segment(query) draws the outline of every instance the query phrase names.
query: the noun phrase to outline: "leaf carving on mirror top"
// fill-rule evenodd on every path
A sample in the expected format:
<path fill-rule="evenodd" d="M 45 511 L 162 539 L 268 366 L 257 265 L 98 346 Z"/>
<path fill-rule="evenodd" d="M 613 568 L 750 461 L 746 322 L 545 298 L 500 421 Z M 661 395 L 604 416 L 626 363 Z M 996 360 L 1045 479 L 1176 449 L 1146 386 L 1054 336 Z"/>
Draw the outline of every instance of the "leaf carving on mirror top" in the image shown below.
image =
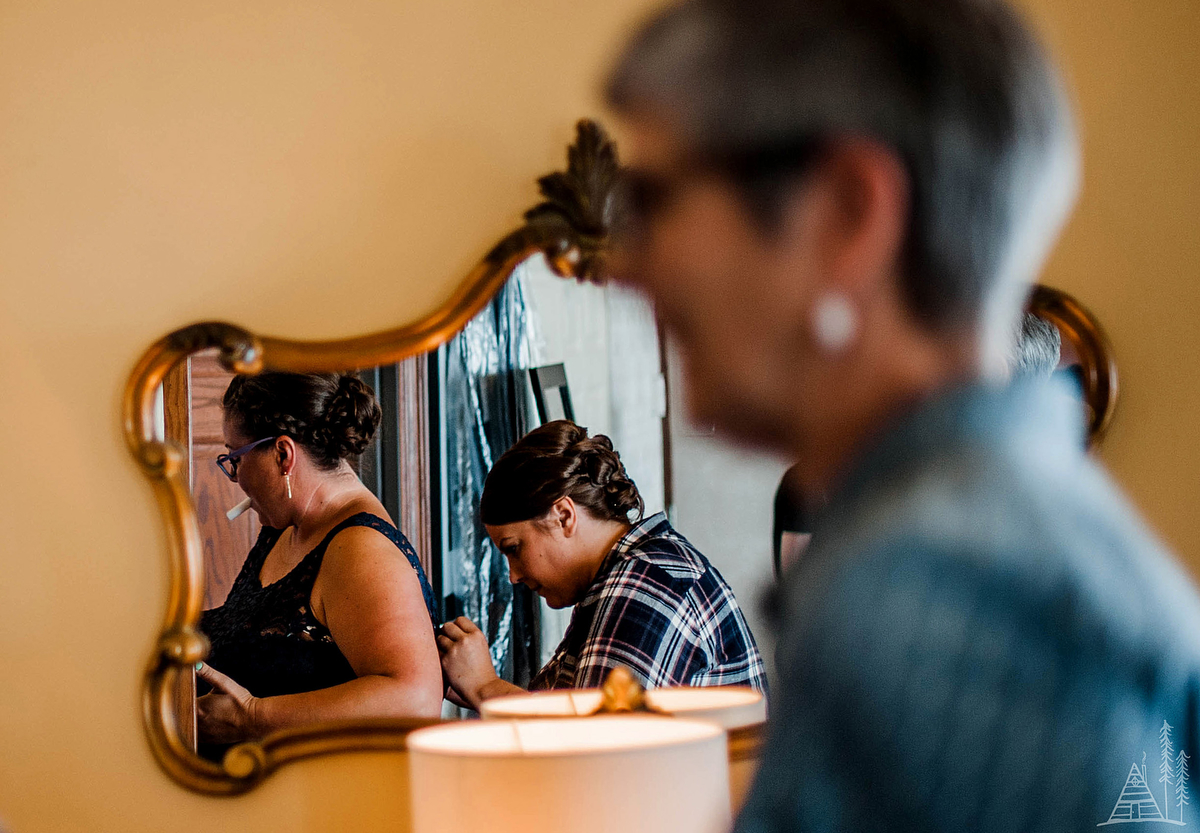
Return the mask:
<path fill-rule="evenodd" d="M 579 281 L 604 282 L 604 265 L 609 235 L 616 219 L 616 196 L 620 167 L 616 146 L 596 122 L 585 119 L 576 124 L 576 141 L 568 148 L 568 169 L 545 175 L 538 179 L 538 187 L 545 200 L 525 212 L 526 227 L 502 241 L 489 255 L 489 259 L 501 259 L 533 242 L 543 249 L 552 268 L 563 277 L 575 276 Z"/>

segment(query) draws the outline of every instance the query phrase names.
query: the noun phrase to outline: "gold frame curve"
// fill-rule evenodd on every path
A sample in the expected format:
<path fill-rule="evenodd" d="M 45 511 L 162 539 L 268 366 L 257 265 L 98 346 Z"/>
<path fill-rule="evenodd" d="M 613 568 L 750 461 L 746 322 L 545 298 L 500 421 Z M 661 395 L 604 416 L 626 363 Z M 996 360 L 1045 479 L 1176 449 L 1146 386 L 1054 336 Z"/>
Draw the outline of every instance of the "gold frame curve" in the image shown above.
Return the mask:
<path fill-rule="evenodd" d="M 1065 340 L 1071 343 L 1080 357 L 1084 399 L 1092 412 L 1088 415 L 1087 436 L 1088 447 L 1093 447 L 1100 442 L 1111 425 L 1116 409 L 1119 391 L 1119 379 L 1116 361 L 1110 341 L 1099 321 L 1086 307 L 1070 294 L 1062 290 L 1039 284 L 1034 287 L 1027 306 L 1028 311 L 1054 324 L 1059 330 Z"/>
<path fill-rule="evenodd" d="M 439 307 L 420 321 L 374 334 L 342 340 L 307 342 L 259 335 L 225 322 L 201 322 L 174 331 L 152 345 L 137 363 L 126 384 L 123 400 L 123 429 L 128 448 L 153 487 L 167 532 L 170 588 L 163 626 L 143 679 L 142 718 L 153 754 L 165 772 L 183 786 L 210 795 L 235 795 L 247 791 L 284 763 L 330 752 L 404 749 L 407 733 L 437 720 L 373 719 L 321 723 L 279 732 L 231 748 L 220 765 L 200 757 L 183 740 L 172 696 L 185 672 L 208 655 L 208 641 L 198 629 L 204 589 L 203 556 L 195 506 L 185 476 L 185 452 L 176 444 L 158 439 L 154 418 L 156 391 L 170 369 L 193 353 L 217 347 L 222 365 L 234 372 L 252 374 L 267 369 L 297 372 L 342 371 L 398 361 L 433 349 L 449 340 L 483 309 L 521 262 L 540 251 L 559 276 L 600 282 L 615 205 L 615 187 L 619 169 L 615 146 L 596 122 L 583 120 L 568 151 L 568 168 L 537 180 L 544 200 L 526 213 L 524 224 L 497 243 Z"/>

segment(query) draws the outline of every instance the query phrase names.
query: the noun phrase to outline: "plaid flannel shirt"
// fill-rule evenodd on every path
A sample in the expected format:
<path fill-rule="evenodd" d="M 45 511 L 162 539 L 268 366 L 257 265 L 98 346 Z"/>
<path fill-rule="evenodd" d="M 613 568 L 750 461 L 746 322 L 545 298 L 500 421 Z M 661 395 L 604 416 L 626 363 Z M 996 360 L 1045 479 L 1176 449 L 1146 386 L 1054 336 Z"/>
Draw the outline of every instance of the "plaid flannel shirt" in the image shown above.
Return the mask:
<path fill-rule="evenodd" d="M 622 664 L 631 670 L 644 687 L 746 685 L 765 692 L 766 682 L 763 660 L 730 587 L 704 556 L 672 528 L 662 512 L 638 522 L 609 553 L 584 597 L 576 605 L 567 631 L 550 662 L 534 677 L 530 689 L 597 688 L 611 669 Z"/>

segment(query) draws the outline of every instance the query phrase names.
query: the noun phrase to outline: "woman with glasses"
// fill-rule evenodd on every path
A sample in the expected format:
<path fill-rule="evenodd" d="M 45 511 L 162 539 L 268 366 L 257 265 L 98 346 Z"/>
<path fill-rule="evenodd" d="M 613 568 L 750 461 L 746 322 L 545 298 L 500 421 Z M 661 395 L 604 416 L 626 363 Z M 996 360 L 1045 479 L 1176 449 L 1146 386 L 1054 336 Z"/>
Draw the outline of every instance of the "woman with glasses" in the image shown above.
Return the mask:
<path fill-rule="evenodd" d="M 438 717 L 442 700 L 442 676 L 433 632 L 433 596 L 412 546 L 390 521 L 381 503 L 360 481 L 350 463 L 366 448 L 382 416 L 372 390 L 354 376 L 267 373 L 235 377 L 224 394 L 224 437 L 229 451 L 216 462 L 241 487 L 264 526 L 223 606 L 204 612 L 200 626 L 212 642 L 212 653 L 198 675 L 214 689 L 196 700 L 201 742 L 228 744 L 258 737 L 277 729 L 329 719 L 374 716 Z"/>

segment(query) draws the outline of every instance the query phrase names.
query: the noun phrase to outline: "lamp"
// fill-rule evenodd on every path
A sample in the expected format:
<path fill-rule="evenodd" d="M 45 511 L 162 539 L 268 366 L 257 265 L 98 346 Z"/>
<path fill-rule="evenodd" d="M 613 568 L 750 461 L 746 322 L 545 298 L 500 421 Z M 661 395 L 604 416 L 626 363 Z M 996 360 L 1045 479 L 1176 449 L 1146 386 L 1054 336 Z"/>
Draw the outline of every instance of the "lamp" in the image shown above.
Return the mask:
<path fill-rule="evenodd" d="M 638 689 L 633 698 L 645 711 L 714 723 L 726 732 L 729 767 L 729 791 L 732 809 L 738 810 L 744 801 L 758 767 L 766 715 L 766 704 L 762 694 L 748 687 L 671 687 L 647 690 L 644 694 L 630 675 L 627 682 L 613 679 L 629 675 L 625 669 L 615 669 L 605 683 L 606 690 L 596 689 L 550 691 L 501 697 L 482 702 L 480 712 L 485 719 L 527 719 L 601 715 L 614 709 L 613 687 L 621 689 L 631 683 Z M 621 696 L 628 699 L 628 693 L 621 691 Z"/>
<path fill-rule="evenodd" d="M 762 723 L 766 718 L 766 704 L 761 694 L 749 687 L 670 687 L 650 690 L 644 694 L 649 711 L 714 722 L 728 731 Z M 485 718 L 515 719 L 547 717 L 590 716 L 600 712 L 603 696 L 598 688 L 539 692 L 494 698 L 481 703 L 480 713 Z"/>
<path fill-rule="evenodd" d="M 645 715 L 609 715 L 590 718 L 468 721 L 416 730 L 408 739 L 415 833 L 502 833 L 547 830 L 593 833 L 616 831 L 623 833 L 720 833 L 730 825 L 727 754 L 721 730 L 709 723 Z"/>

